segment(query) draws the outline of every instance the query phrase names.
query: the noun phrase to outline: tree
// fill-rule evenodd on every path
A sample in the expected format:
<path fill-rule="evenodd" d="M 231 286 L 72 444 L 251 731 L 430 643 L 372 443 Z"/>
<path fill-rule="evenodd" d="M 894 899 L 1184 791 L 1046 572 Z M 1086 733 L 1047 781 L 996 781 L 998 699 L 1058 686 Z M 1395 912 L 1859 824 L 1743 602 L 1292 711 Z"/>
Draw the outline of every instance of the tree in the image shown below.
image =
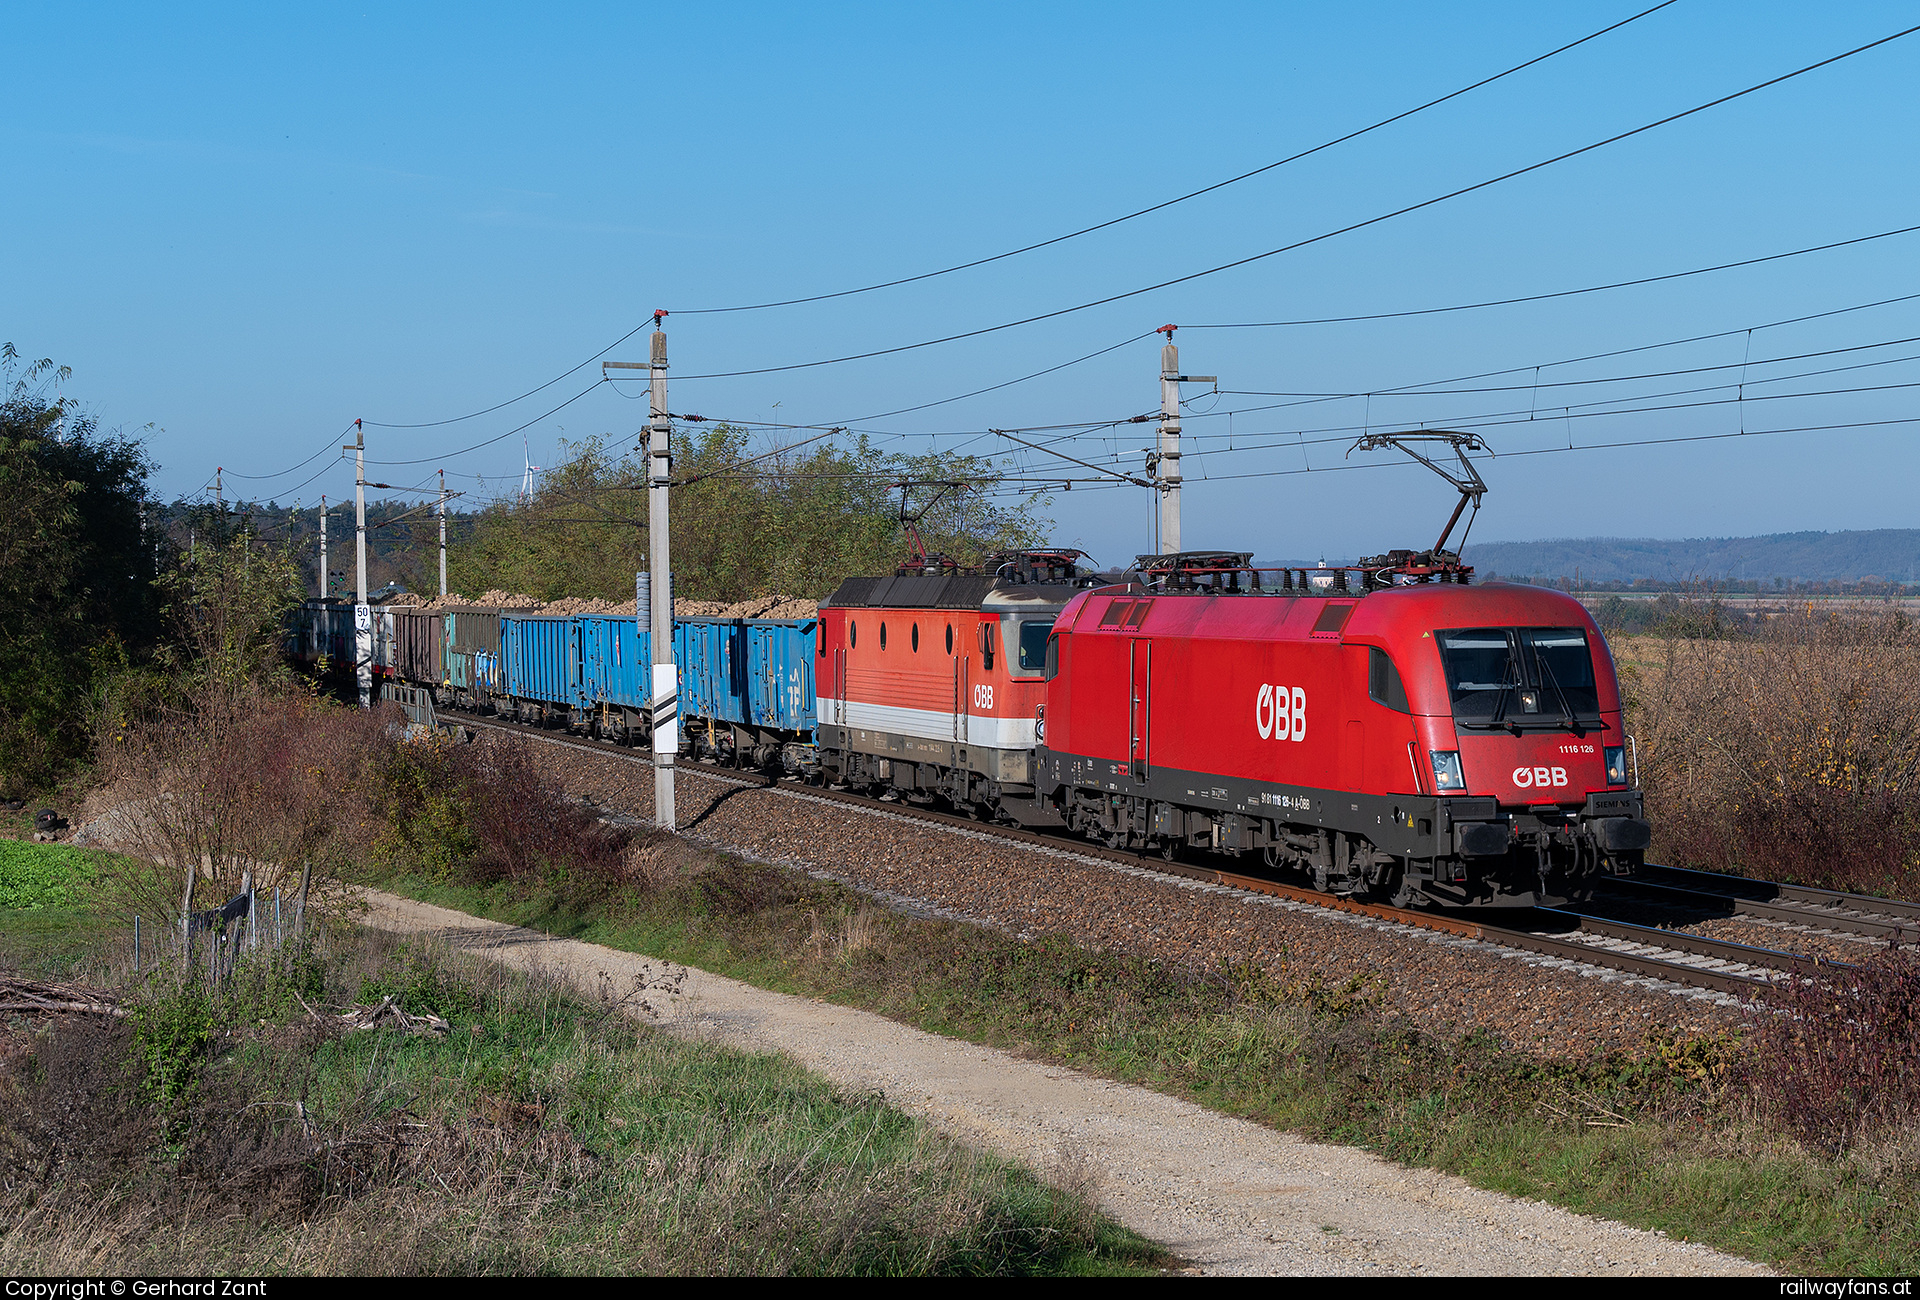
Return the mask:
<path fill-rule="evenodd" d="M 23 365 L 13 344 L 0 345 L 0 526 L 0 786 L 16 791 L 54 782 L 86 753 L 93 707 L 111 675 L 151 650 L 159 633 L 155 549 L 146 544 L 141 511 L 151 464 L 139 440 L 106 432 L 72 400 L 51 391 L 71 374 L 48 359 Z"/>
<path fill-rule="evenodd" d="M 940 454 L 907 457 L 880 453 L 865 438 L 767 454 L 739 428 L 722 425 L 685 437 L 674 465 L 672 548 L 679 597 L 733 601 L 769 594 L 824 596 L 846 575 L 890 572 L 906 553 L 896 484 L 903 481 L 964 481 L 970 486 L 945 495 L 918 525 L 928 547 L 970 564 L 987 552 L 1037 543 L 1049 522 L 1032 514 L 1045 500 L 1031 495 L 1005 506 L 996 492 L 997 469 L 985 458 Z M 649 567 L 644 455 L 617 455 L 600 439 L 576 444 L 530 500 L 499 501 L 478 516 L 470 540 L 450 549 L 450 583 L 468 594 L 496 588 L 552 599 L 568 596 L 631 599 L 634 573 Z"/>

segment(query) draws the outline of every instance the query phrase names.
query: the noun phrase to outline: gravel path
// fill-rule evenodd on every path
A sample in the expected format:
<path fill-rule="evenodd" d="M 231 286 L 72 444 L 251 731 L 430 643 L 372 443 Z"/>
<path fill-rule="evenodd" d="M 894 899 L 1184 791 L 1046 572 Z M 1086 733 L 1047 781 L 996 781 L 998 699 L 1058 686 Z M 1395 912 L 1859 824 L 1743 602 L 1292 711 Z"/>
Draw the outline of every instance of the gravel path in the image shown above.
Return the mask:
<path fill-rule="evenodd" d="M 1757 1275 L 1765 1269 L 1701 1246 L 1481 1190 L 1433 1171 L 1404 1169 L 1355 1150 L 1310 1143 L 1165 1096 L 917 1031 L 877 1015 L 759 989 L 725 978 L 574 940 L 551 937 L 369 890 L 367 924 L 397 932 L 428 933 L 520 969 L 561 974 L 585 992 L 644 990 L 628 1009 L 656 1024 L 750 1049 L 784 1052 L 851 1091 L 881 1091 L 890 1103 L 976 1144 L 1071 1181 L 1086 1180 L 1104 1209 L 1132 1229 L 1165 1244 L 1205 1273 L 1351 1275 Z"/>
<path fill-rule="evenodd" d="M 681 832 L 725 849 L 822 874 L 916 910 L 989 924 L 1019 935 L 1064 934 L 1087 946 L 1215 967 L 1248 960 L 1296 978 L 1316 975 L 1335 985 L 1352 978 L 1377 982 L 1385 1002 L 1410 1021 L 1437 1033 L 1491 1030 L 1515 1047 L 1545 1054 L 1638 1046 L 1654 1026 L 1704 1030 L 1738 1014 L 1730 996 L 1626 975 L 1479 942 L 1172 877 L 1075 855 L 1068 841 L 1060 849 L 1040 848 L 819 799 L 793 783 L 760 789 L 682 768 L 676 798 Z M 532 737 L 536 760 L 571 793 L 609 811 L 651 821 L 653 769 L 635 756 Z M 503 743 L 500 732 L 482 732 L 479 743 Z"/>

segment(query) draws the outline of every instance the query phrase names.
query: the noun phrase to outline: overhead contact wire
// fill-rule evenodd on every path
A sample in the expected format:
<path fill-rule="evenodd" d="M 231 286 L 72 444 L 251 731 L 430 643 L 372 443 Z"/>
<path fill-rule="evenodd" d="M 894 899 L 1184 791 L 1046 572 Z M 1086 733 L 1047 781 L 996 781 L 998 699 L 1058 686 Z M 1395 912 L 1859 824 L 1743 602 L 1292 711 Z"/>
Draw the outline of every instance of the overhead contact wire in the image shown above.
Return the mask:
<path fill-rule="evenodd" d="M 678 376 L 678 381 L 740 377 L 795 371 L 903 353 L 1000 332 L 1126 300 L 1238 268 L 1322 242 L 1469 195 L 1615 144 L 1783 83 L 1872 50 L 1920 31 L 1919 24 L 1844 52 L 1594 142 L 1474 184 L 1282 246 L 1154 284 L 1019 319 L 903 345 L 801 363 Z"/>
<path fill-rule="evenodd" d="M 1015 249 L 936 270 L 855 288 L 783 300 L 716 308 L 678 309 L 675 314 L 720 314 L 769 309 L 820 302 L 910 284 L 1005 260 L 1131 221 L 1283 167 L 1438 106 L 1590 42 L 1670 6 L 1675 0 L 1667 0 L 1580 38 L 1432 100 L 1271 163 L 1162 202 L 1099 223 Z"/>

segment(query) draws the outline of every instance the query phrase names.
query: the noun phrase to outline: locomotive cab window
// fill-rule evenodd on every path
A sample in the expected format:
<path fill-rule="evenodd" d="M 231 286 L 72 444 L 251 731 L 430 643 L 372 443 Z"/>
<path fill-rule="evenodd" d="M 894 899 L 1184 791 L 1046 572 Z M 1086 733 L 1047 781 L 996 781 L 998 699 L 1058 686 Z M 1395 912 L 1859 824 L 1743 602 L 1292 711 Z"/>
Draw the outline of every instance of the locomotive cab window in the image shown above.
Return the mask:
<path fill-rule="evenodd" d="M 946 628 L 946 650 L 949 655 L 953 654 L 954 640 L 954 630 L 952 625 L 948 624 Z"/>
<path fill-rule="evenodd" d="M 849 648 L 857 646 L 857 622 L 849 621 Z"/>
<path fill-rule="evenodd" d="M 1009 620 L 1013 625 L 1008 630 L 1013 634 L 1008 638 L 1015 648 L 1009 667 L 1009 675 L 1016 678 L 1037 679 L 1042 677 L 1045 670 L 1049 637 L 1055 621 L 1049 617 L 1042 619 Z"/>
<path fill-rule="evenodd" d="M 882 621 L 879 628 L 879 650 L 884 651 L 887 645 L 887 627 L 886 622 Z"/>
<path fill-rule="evenodd" d="M 1057 677 L 1059 670 L 1059 649 L 1060 637 L 1057 631 L 1050 631 L 1046 644 L 1043 675 L 1043 679 L 1050 682 Z"/>
<path fill-rule="evenodd" d="M 1514 728 L 1599 724 L 1598 696 L 1590 650 L 1583 628 L 1489 628 L 1436 632 L 1435 637 L 1442 654 L 1454 715 L 1461 725 Z"/>
<path fill-rule="evenodd" d="M 919 640 L 917 622 L 914 622 L 911 627 L 910 642 L 912 650 L 917 653 Z"/>
<path fill-rule="evenodd" d="M 1404 685 L 1396 665 L 1386 652 L 1376 647 L 1369 647 L 1369 696 L 1375 701 L 1391 709 L 1404 713 L 1410 712 Z"/>

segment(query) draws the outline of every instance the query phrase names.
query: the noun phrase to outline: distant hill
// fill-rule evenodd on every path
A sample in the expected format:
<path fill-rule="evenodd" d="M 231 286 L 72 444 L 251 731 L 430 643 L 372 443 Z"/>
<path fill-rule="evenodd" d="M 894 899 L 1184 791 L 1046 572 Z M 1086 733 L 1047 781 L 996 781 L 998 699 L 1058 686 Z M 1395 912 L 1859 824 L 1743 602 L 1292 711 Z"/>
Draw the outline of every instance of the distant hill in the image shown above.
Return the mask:
<path fill-rule="evenodd" d="M 1662 581 L 1719 580 L 1858 581 L 1872 576 L 1893 583 L 1920 583 L 1920 528 L 1788 533 L 1753 537 L 1668 540 L 1645 538 L 1592 538 L 1470 544 L 1463 558 L 1483 575 L 1564 577 L 1599 583 L 1653 579 Z"/>

